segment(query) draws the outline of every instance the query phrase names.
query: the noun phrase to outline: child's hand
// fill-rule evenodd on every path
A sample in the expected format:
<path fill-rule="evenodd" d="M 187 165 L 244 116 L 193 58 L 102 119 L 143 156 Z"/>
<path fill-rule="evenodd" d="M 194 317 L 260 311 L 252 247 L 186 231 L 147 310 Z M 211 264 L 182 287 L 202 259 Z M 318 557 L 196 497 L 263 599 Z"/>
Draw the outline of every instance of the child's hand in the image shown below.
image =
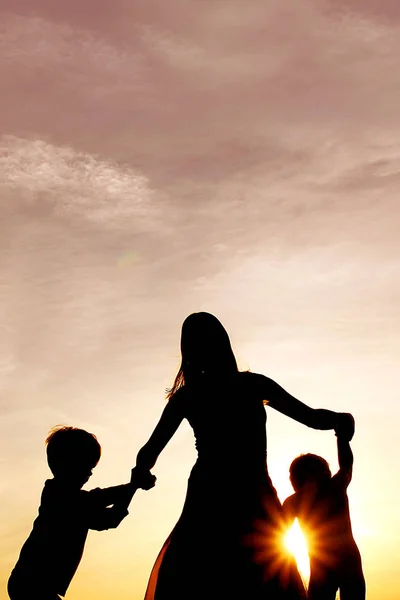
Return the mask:
<path fill-rule="evenodd" d="M 354 417 L 349 413 L 340 413 L 338 416 L 338 422 L 335 428 L 335 432 L 336 436 L 348 440 L 346 441 L 351 441 L 355 431 L 355 424 Z"/>
<path fill-rule="evenodd" d="M 140 488 L 144 490 L 148 490 L 154 487 L 156 482 L 156 478 L 149 470 L 140 468 L 141 467 L 134 467 L 131 472 L 131 483 Z"/>

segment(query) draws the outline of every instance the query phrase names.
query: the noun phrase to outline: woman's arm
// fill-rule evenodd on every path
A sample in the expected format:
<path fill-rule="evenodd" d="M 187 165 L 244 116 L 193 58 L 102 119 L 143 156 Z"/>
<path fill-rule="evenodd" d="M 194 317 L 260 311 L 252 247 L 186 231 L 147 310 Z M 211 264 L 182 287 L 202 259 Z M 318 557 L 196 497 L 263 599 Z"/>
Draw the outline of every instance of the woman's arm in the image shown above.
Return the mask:
<path fill-rule="evenodd" d="M 183 403 L 183 390 L 181 389 L 170 399 L 163 412 L 159 421 L 147 443 L 142 447 L 137 456 L 136 466 L 140 469 L 150 470 L 154 465 L 159 455 L 176 431 L 184 418 Z"/>
<path fill-rule="evenodd" d="M 334 429 L 338 427 L 343 413 L 337 413 L 333 411 L 324 409 L 314 409 L 301 402 L 290 394 L 274 381 L 267 377 L 262 376 L 262 381 L 261 386 L 264 399 L 267 400 L 269 406 L 289 417 L 307 426 L 315 429 L 324 430 Z"/>

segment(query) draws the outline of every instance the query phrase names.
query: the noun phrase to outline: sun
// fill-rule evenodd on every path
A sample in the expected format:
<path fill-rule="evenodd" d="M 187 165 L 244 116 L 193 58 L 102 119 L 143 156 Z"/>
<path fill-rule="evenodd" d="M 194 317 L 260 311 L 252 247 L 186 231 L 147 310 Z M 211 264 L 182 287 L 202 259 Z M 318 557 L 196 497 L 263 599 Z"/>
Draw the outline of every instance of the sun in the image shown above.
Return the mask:
<path fill-rule="evenodd" d="M 308 582 L 310 574 L 310 568 L 308 552 L 305 538 L 301 530 L 297 518 L 293 525 L 285 537 L 285 544 L 287 548 L 294 556 L 299 570 L 303 579 L 303 581 Z"/>

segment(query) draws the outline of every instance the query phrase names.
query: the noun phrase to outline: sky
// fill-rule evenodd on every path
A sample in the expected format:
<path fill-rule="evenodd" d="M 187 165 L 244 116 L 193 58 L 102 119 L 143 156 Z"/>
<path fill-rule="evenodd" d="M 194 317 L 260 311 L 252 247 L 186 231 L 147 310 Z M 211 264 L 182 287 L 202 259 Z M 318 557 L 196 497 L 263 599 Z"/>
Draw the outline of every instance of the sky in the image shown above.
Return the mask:
<path fill-rule="evenodd" d="M 0 598 L 6 598 L 5 584 L 37 512 L 42 485 L 49 474 L 45 460 L 44 440 L 50 428 L 59 423 L 83 427 L 97 435 L 104 453 L 87 488 L 127 482 L 139 448 L 147 440 L 165 404 L 164 389 L 171 384 L 179 364 L 179 338 L 181 322 L 191 311 L 210 310 L 227 326 L 241 368 L 265 373 L 310 406 L 352 412 L 356 420 L 354 476 L 349 491 L 354 533 L 362 554 L 369 600 L 398 600 L 400 593 L 398 578 L 400 522 L 398 507 L 399 408 L 400 270 L 399 254 L 400 116 L 400 6 L 396 0 L 193 0 L 84 0 L 59 3 L 48 0 L 0 0 L 0 200 L 0 428 L 2 475 L 0 489 Z M 155 469 L 157 488 L 135 495 L 129 516 L 116 531 L 90 533 L 82 563 L 68 593 L 68 600 L 99 599 L 142 600 L 152 563 L 182 509 L 188 475 L 195 459 L 192 431 L 184 423 L 162 455 Z M 334 434 L 306 429 L 268 409 L 268 459 L 271 475 L 282 500 L 292 492 L 287 475 L 291 460 L 302 451 L 322 454 L 337 469 Z"/>

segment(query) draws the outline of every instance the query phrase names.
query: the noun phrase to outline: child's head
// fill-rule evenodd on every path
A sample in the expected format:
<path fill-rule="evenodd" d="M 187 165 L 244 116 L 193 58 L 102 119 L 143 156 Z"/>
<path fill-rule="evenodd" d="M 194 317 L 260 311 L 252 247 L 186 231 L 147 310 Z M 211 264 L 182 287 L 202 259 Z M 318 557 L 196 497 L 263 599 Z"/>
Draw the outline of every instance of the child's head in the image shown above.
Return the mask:
<path fill-rule="evenodd" d="M 66 480 L 73 485 L 81 487 L 90 477 L 93 469 L 99 461 L 101 453 L 101 447 L 94 435 L 84 430 L 78 428 L 65 426 L 59 426 L 52 429 L 46 440 L 48 464 L 55 478 Z"/>
<path fill-rule="evenodd" d="M 290 476 L 290 480 L 295 491 L 297 492 L 307 484 L 312 483 L 316 484 L 319 487 L 329 481 L 332 476 L 328 463 L 325 459 L 317 455 L 309 453 L 298 456 L 291 464 L 289 470 Z"/>

